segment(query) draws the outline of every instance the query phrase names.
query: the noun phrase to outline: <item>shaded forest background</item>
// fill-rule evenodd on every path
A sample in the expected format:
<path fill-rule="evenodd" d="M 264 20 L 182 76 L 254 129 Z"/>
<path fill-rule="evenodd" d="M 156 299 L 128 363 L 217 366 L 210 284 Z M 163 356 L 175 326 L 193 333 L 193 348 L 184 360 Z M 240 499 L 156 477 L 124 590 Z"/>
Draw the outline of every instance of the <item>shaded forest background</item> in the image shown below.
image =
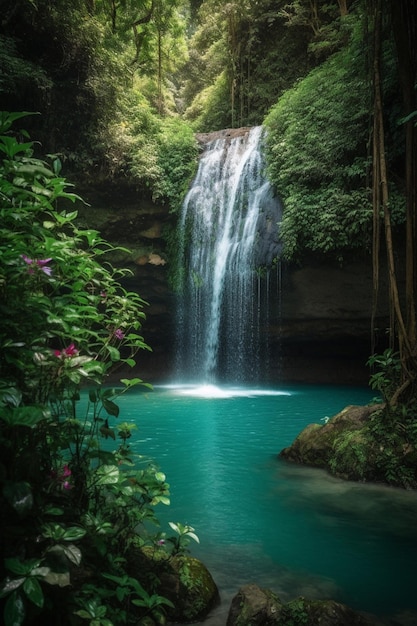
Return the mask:
<path fill-rule="evenodd" d="M 288 256 L 309 247 L 320 251 L 369 244 L 369 176 L 372 98 L 372 39 L 374 3 L 362 0 L 345 2 L 245 0 L 226 3 L 214 0 L 58 0 L 52 3 L 45 0 L 3 1 L 0 35 L 0 88 L 2 109 L 40 112 L 29 123 L 29 131 L 43 152 L 60 155 L 66 175 L 92 180 L 123 181 L 176 209 L 194 171 L 197 153 L 193 133 L 262 124 L 269 115 L 271 131 L 271 175 L 282 197 L 290 196 L 289 207 L 306 199 L 306 212 L 313 203 L 321 216 L 323 205 L 331 206 L 331 216 L 324 210 L 325 233 L 321 227 L 309 242 L 304 239 L 311 221 L 304 210 L 294 231 L 290 211 L 284 225 Z M 398 123 L 403 111 L 389 5 L 384 6 L 383 86 L 389 147 L 388 158 L 394 187 L 403 185 L 403 130 Z M 402 202 L 395 196 L 395 224 L 404 217 Z M 301 176 L 305 179 L 303 189 L 290 190 Z M 277 149 L 285 137 L 285 150 Z"/>

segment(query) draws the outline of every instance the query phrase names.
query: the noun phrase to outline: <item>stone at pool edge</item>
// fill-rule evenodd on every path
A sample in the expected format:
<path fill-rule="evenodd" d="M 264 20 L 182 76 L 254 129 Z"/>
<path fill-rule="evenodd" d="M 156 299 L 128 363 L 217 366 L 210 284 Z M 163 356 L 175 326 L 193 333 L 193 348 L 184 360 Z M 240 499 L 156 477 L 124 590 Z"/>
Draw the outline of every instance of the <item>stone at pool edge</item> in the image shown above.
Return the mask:
<path fill-rule="evenodd" d="M 342 431 L 347 430 L 352 431 L 361 430 L 371 415 L 376 411 L 382 408 L 382 404 L 373 404 L 375 405 L 363 406 L 350 405 L 346 407 L 324 425 L 316 424 L 311 424 L 304 428 L 296 438 L 291 445 L 285 448 L 279 453 L 279 457 L 289 461 L 314 467 L 329 469 L 329 463 L 333 450 L 333 444 L 335 439 Z"/>
<path fill-rule="evenodd" d="M 241 587 L 232 601 L 229 611 L 226 626 L 286 626 L 287 624 L 304 623 L 310 626 L 375 626 L 379 623 L 369 617 L 356 612 L 345 605 L 331 600 L 308 600 L 300 596 L 290 603 L 282 603 L 278 597 L 271 591 L 267 589 L 262 589 L 257 585 L 252 583 Z M 292 614 L 291 606 L 296 611 Z M 297 621 L 301 618 L 305 621 Z"/>
<path fill-rule="evenodd" d="M 148 547 L 140 549 L 134 549 L 129 558 L 129 573 L 140 581 L 146 589 L 146 582 L 141 573 L 145 573 L 145 577 L 150 574 L 159 579 L 159 584 L 155 593 L 171 601 L 175 608 L 165 607 L 168 620 L 178 623 L 189 623 L 203 620 L 213 608 L 219 604 L 220 598 L 217 586 L 207 567 L 198 559 L 187 554 L 171 556 L 162 549 L 155 549 Z"/>

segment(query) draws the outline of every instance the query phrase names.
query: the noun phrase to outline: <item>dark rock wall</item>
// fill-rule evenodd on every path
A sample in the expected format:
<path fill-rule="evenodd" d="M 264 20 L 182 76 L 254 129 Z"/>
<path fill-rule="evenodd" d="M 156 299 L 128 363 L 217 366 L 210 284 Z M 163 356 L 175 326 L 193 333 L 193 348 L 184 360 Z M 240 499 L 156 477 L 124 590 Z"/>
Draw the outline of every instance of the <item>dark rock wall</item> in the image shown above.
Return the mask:
<path fill-rule="evenodd" d="M 377 314 L 376 326 L 378 330 L 375 347 L 371 342 L 372 289 L 371 258 L 349 261 L 342 265 L 312 262 L 304 267 L 284 267 L 282 273 L 281 315 L 279 319 L 275 319 L 269 330 L 272 359 L 272 377 L 280 376 L 284 379 L 316 383 L 367 383 L 370 371 L 365 364 L 373 350 L 382 351 L 386 346 L 386 329 L 389 323 L 386 285 L 382 282 Z M 276 369 L 281 355 L 281 373 Z"/>
<path fill-rule="evenodd" d="M 340 267 L 335 264 L 312 262 L 303 267 L 281 266 L 281 289 L 272 296 L 268 327 L 264 331 L 268 337 L 270 382 L 287 381 L 314 383 L 348 384 L 367 383 L 369 372 L 365 362 L 371 353 L 370 323 L 372 300 L 372 280 L 370 259 L 351 261 Z M 132 188 L 101 185 L 84 189 L 76 187 L 76 191 L 88 202 L 90 206 L 79 206 L 79 223 L 97 229 L 105 239 L 116 245 L 128 248 L 131 252 L 119 252 L 111 259 L 115 264 L 131 269 L 132 275 L 125 283 L 126 288 L 137 292 L 149 305 L 144 308 L 147 318 L 142 327 L 143 336 L 153 352 L 142 351 L 138 357 L 138 370 L 135 374 L 151 382 L 166 381 L 173 373 L 175 353 L 175 296 L 169 285 L 168 277 L 170 265 L 164 235 L 166 227 L 175 227 L 175 218 L 166 207 L 156 205 Z M 378 324 L 380 332 L 382 352 L 387 324 L 387 303 L 381 298 Z M 386 293 L 385 285 L 381 285 L 381 293 Z"/>

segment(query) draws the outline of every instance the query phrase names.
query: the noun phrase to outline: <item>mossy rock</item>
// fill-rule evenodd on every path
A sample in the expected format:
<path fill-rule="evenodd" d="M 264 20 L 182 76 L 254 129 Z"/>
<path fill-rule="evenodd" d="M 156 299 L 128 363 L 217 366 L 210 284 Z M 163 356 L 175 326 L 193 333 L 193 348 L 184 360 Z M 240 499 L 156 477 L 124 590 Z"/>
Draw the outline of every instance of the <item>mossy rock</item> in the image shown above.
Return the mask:
<path fill-rule="evenodd" d="M 170 620 L 182 623 L 203 620 L 219 601 L 219 594 L 217 586 L 208 569 L 201 561 L 194 557 L 187 555 L 172 555 L 163 549 L 153 548 L 134 549 L 129 556 L 129 573 L 140 581 L 144 588 L 148 589 L 153 586 L 152 592 L 164 597 L 172 602 L 174 609 L 167 609 L 167 615 Z"/>
<path fill-rule="evenodd" d="M 310 424 L 299 434 L 291 445 L 280 452 L 279 456 L 289 461 L 307 465 L 314 467 L 330 469 L 329 463 L 333 455 L 335 441 L 343 431 L 356 431 L 362 429 L 374 411 L 380 410 L 381 405 L 363 406 L 356 406 L 352 405 L 345 408 L 339 413 L 323 425 L 315 424 Z"/>
<path fill-rule="evenodd" d="M 229 611 L 227 621 L 227 626 L 273 626 L 279 623 L 279 618 L 283 609 L 283 605 L 277 596 L 270 590 L 261 588 L 257 585 L 252 583 L 244 586 L 240 588 L 237 594 L 233 599 Z"/>
<path fill-rule="evenodd" d="M 410 436 L 401 421 L 401 417 L 390 423 L 384 415 L 384 405 L 375 404 L 367 406 L 348 406 L 330 420 L 324 425 L 310 424 L 299 434 L 291 445 L 280 452 L 279 456 L 288 461 L 328 470 L 332 475 L 345 480 L 382 483 L 398 487 L 417 489 L 417 450 L 415 445 L 410 442 Z"/>
<path fill-rule="evenodd" d="M 177 555 L 170 560 L 172 571 L 161 577 L 161 583 L 164 589 L 164 594 L 174 603 L 175 611 L 169 614 L 171 618 L 182 622 L 194 621 L 204 619 L 212 608 L 219 602 L 219 594 L 218 589 L 210 573 L 204 564 L 196 558 L 185 555 Z"/>
<path fill-rule="evenodd" d="M 232 601 L 227 620 L 227 626 L 293 626 L 299 624 L 307 624 L 311 626 L 375 626 L 376 622 L 373 617 L 356 612 L 346 605 L 330 600 L 308 600 L 301 596 L 287 603 L 282 603 L 278 597 L 270 590 L 261 588 L 255 584 L 249 584 L 242 587 Z"/>

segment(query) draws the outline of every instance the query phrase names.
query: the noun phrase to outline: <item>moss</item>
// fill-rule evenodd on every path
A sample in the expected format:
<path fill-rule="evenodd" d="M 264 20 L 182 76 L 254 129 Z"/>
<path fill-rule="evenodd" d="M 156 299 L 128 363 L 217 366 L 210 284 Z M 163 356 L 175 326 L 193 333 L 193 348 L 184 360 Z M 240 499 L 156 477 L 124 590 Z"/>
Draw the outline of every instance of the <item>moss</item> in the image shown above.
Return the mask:
<path fill-rule="evenodd" d="M 329 460 L 329 468 L 333 474 L 342 477 L 349 479 L 362 480 L 369 474 L 368 462 L 369 454 L 369 440 L 366 436 L 364 430 L 356 430 L 352 431 L 346 430 L 338 434 L 333 443 L 333 453 Z"/>
<path fill-rule="evenodd" d="M 183 618 L 187 620 L 194 620 L 203 618 L 216 603 L 219 598 L 217 588 L 211 575 L 208 570 L 201 561 L 193 557 L 185 555 L 173 557 L 171 564 L 179 578 L 179 589 L 176 607 L 180 612 Z"/>
<path fill-rule="evenodd" d="M 219 601 L 219 595 L 217 587 L 209 571 L 203 563 L 196 558 L 188 555 L 179 555 L 173 556 L 165 550 L 158 547 L 145 546 L 131 551 L 129 572 L 141 582 L 145 588 L 149 589 L 170 600 L 175 608 L 168 611 L 169 618 L 177 622 L 196 621 L 204 618 Z"/>

